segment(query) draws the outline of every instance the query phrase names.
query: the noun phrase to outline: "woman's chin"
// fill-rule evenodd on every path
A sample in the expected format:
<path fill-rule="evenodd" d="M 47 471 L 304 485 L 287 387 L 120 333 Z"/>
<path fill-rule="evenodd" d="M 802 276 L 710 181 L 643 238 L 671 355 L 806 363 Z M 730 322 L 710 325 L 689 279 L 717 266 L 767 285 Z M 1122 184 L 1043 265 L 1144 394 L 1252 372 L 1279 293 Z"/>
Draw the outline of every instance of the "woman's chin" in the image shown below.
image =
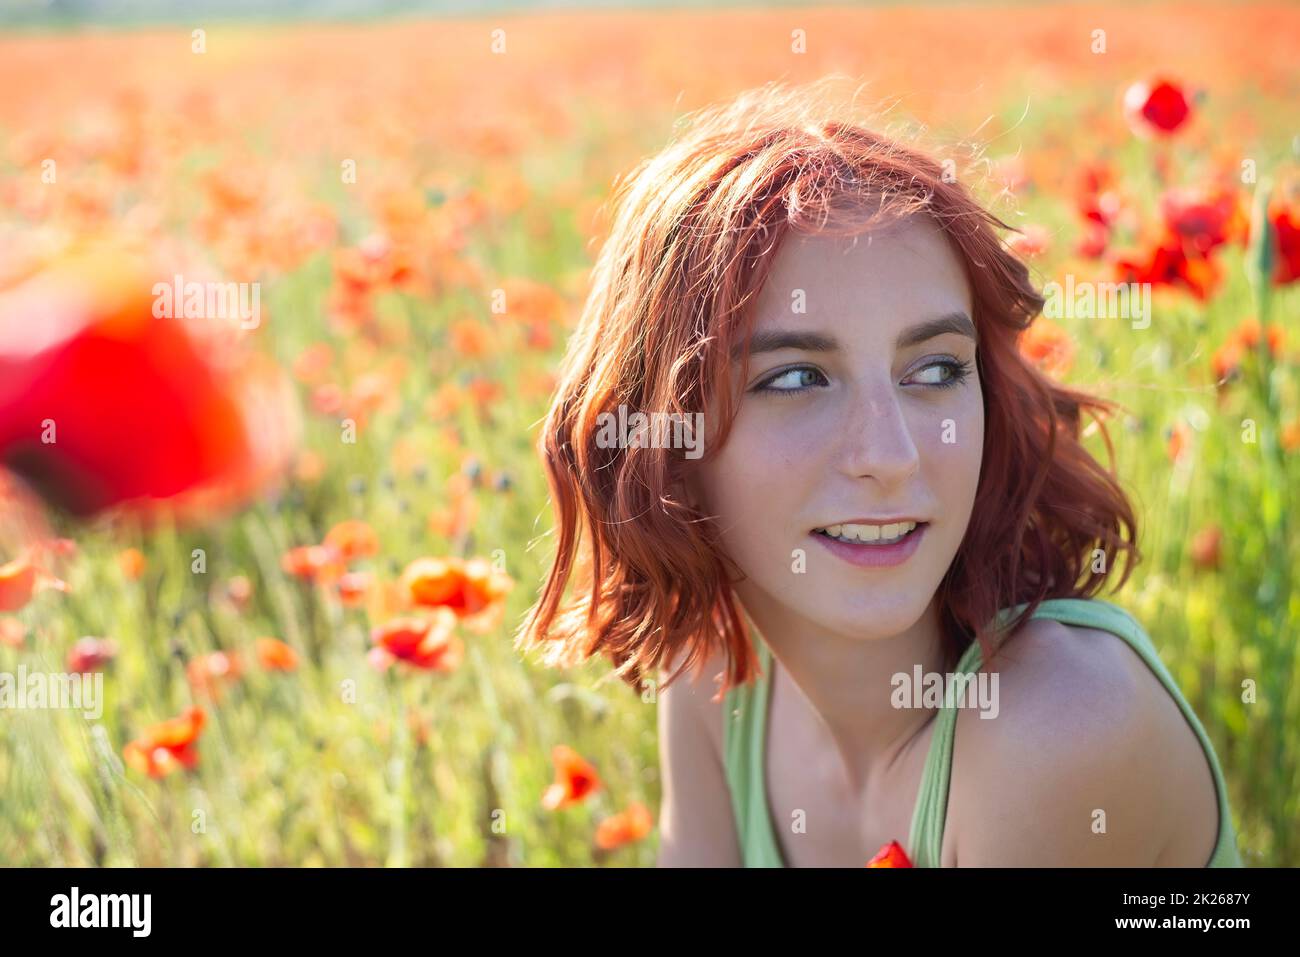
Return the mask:
<path fill-rule="evenodd" d="M 860 603 L 851 608 L 836 609 L 831 615 L 827 613 L 828 606 L 835 604 L 832 600 L 816 608 L 807 610 L 807 618 L 820 629 L 858 641 L 884 640 L 899 635 L 914 625 L 924 612 L 924 604 L 914 608 L 902 608 L 889 603 Z"/>

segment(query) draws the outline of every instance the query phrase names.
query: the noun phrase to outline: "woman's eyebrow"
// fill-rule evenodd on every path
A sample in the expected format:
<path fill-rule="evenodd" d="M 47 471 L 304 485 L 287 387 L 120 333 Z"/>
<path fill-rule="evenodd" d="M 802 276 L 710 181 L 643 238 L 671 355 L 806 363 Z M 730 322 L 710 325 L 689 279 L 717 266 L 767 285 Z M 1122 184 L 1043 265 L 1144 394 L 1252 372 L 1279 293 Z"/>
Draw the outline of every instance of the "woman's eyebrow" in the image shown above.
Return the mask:
<path fill-rule="evenodd" d="M 775 351 L 782 349 L 793 349 L 814 352 L 829 352 L 839 349 L 839 341 L 834 337 L 823 333 L 804 331 L 775 331 L 755 332 L 751 338 L 749 352 L 751 356 L 761 353 Z M 738 343 L 733 350 L 733 360 L 739 359 L 743 351 L 743 344 Z"/>
<path fill-rule="evenodd" d="M 813 352 L 830 352 L 839 349 L 839 341 L 833 336 L 815 331 L 774 330 L 753 333 L 748 353 L 752 355 L 784 349 L 792 349 Z M 896 348 L 900 349 L 915 345 L 943 334 L 956 333 L 977 341 L 976 329 L 966 312 L 954 312 L 913 325 L 901 333 L 896 341 Z M 742 350 L 739 343 L 733 353 L 733 358 L 738 358 Z"/>
<path fill-rule="evenodd" d="M 965 336 L 977 342 L 976 330 L 969 316 L 964 312 L 959 311 L 947 314 L 915 325 L 902 332 L 896 341 L 896 348 L 903 349 L 943 334 L 952 333 Z"/>

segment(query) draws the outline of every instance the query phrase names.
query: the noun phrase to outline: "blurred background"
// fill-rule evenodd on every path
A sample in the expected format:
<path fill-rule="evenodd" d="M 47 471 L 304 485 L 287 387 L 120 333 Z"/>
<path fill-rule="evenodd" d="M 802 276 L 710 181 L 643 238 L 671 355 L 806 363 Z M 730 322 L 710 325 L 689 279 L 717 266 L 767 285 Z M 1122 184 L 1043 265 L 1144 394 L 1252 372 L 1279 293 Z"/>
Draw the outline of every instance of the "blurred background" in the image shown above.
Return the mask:
<path fill-rule="evenodd" d="M 1151 325 L 1066 315 L 1040 319 L 1024 338 L 1025 353 L 1062 381 L 1118 401 L 1127 412 L 1110 426 L 1119 474 L 1138 505 L 1143 562 L 1115 600 L 1144 623 L 1216 745 L 1247 865 L 1300 865 L 1300 539 L 1295 512 L 1300 481 L 1300 195 L 1297 191 L 1300 9 L 1290 4 L 872 4 L 860 6 L 525 4 L 311 2 L 3 0 L 0 4 L 0 576 L 0 672 L 103 674 L 104 713 L 94 722 L 71 710 L 0 707 L 0 861 L 14 865 L 256 865 L 647 866 L 654 863 L 659 792 L 654 697 L 605 680 L 605 662 L 561 673 L 519 658 L 510 641 L 551 557 L 549 503 L 533 445 L 606 223 L 603 203 L 616 177 L 665 143 L 683 113 L 768 81 L 850 76 L 1018 232 L 1006 234 L 1041 282 L 1143 281 L 1153 285 Z M 1094 428 L 1087 441 L 1104 463 L 1108 449 Z"/>

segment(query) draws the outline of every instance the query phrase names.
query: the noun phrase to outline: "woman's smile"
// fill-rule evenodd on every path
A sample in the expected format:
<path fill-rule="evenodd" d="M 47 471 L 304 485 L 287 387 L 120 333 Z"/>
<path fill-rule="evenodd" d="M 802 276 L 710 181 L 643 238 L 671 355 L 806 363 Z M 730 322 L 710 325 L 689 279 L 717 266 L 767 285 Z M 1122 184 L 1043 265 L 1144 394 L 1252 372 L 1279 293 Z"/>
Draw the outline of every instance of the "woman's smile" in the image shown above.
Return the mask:
<path fill-rule="evenodd" d="M 890 567 L 900 565 L 909 559 L 919 547 L 929 523 L 907 523 L 900 525 L 879 526 L 859 525 L 835 526 L 812 533 L 820 544 L 833 554 L 851 564 L 861 567 Z M 875 540 L 847 537 L 843 529 L 848 529 L 856 536 L 858 530 L 873 530 L 878 536 Z"/>

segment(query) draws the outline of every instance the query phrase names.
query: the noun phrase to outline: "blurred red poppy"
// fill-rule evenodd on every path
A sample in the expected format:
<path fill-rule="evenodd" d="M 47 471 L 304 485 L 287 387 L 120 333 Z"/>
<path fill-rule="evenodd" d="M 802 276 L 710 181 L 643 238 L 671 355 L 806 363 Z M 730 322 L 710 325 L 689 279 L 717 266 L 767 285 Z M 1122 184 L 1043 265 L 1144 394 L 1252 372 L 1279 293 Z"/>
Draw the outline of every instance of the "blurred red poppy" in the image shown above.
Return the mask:
<path fill-rule="evenodd" d="M 122 503 L 140 506 L 168 503 L 173 514 L 206 513 L 244 498 L 278 473 L 296 436 L 297 426 L 287 381 L 272 364 L 249 351 L 237 325 L 219 319 L 155 318 L 155 286 L 173 281 L 173 270 L 158 267 L 145 253 L 122 246 L 86 244 L 0 282 L 0 462 L 25 479 L 46 500 L 82 517 Z"/>
<path fill-rule="evenodd" d="M 1275 250 L 1277 259 L 1273 277 L 1274 284 L 1281 285 L 1300 279 L 1300 206 L 1292 206 L 1276 205 L 1270 218 L 1270 222 L 1274 236 Z"/>
<path fill-rule="evenodd" d="M 1285 452 L 1291 453 L 1300 451 L 1300 417 L 1286 424 L 1281 431 L 1280 443 Z M 0 633 L 4 628 L 0 623 Z"/>
<path fill-rule="evenodd" d="M 0 646 L 6 646 L 20 649 L 25 644 L 26 628 L 16 617 L 8 616 L 0 616 Z"/>
<path fill-rule="evenodd" d="M 1221 545 L 1223 533 L 1220 526 L 1212 523 L 1196 533 L 1191 541 L 1189 551 L 1192 562 L 1198 568 L 1213 570 L 1219 567 L 1221 555 Z"/>
<path fill-rule="evenodd" d="M 901 845 L 896 841 L 892 841 L 884 846 L 866 863 L 865 867 L 914 867 Z"/>
<path fill-rule="evenodd" d="M 612 815 L 601 821 L 596 830 L 595 843 L 602 850 L 611 850 L 642 839 L 652 830 L 653 822 L 649 809 L 642 802 L 634 802 L 625 810 Z"/>
<path fill-rule="evenodd" d="M 1175 235 L 1166 234 L 1145 249 L 1117 255 L 1114 262 L 1117 279 L 1122 282 L 1135 283 L 1149 283 L 1153 286 L 1187 289 L 1197 300 L 1206 301 L 1222 280 L 1222 271 L 1214 260 L 1197 256 L 1189 256 L 1181 239 Z"/>
<path fill-rule="evenodd" d="M 295 577 L 308 581 L 327 583 L 335 581 L 345 573 L 345 567 L 337 552 L 322 545 L 305 545 L 292 548 L 281 556 L 281 567 L 287 573 Z"/>
<path fill-rule="evenodd" d="M 443 558 L 422 558 L 409 563 L 402 576 L 402 585 L 414 605 L 429 607 L 448 607 L 460 617 L 473 616 L 500 604 L 513 586 L 513 580 L 503 572 L 496 571 L 486 559 L 476 558 L 466 560 L 454 556 Z"/>
<path fill-rule="evenodd" d="M 83 637 L 77 641 L 69 652 L 67 662 L 67 671 L 74 673 L 99 671 L 116 656 L 118 649 L 117 643 L 109 639 L 93 637 Z"/>
<path fill-rule="evenodd" d="M 239 678 L 243 670 L 242 661 L 237 654 L 218 651 L 194 657 L 188 664 L 186 669 L 188 681 L 196 695 L 202 695 L 216 700 L 226 686 Z"/>
<path fill-rule="evenodd" d="M 1140 136 L 1168 136 L 1180 129 L 1190 118 L 1192 110 L 1191 101 L 1181 86 L 1166 79 L 1156 78 L 1135 83 L 1129 87 L 1124 96 L 1124 115 L 1131 129 Z"/>
<path fill-rule="evenodd" d="M 1019 341 L 1020 353 L 1052 378 L 1061 379 L 1072 369 L 1075 353 L 1075 345 L 1068 332 L 1060 326 L 1040 316 L 1022 334 Z"/>
<path fill-rule="evenodd" d="M 1175 463 L 1181 460 L 1189 453 L 1192 436 L 1190 428 L 1180 420 L 1166 431 L 1166 450 L 1168 458 Z"/>
<path fill-rule="evenodd" d="M 293 363 L 293 373 L 299 381 L 311 386 L 323 384 L 328 378 L 330 369 L 334 362 L 334 350 L 328 343 L 321 342 L 312 344 L 298 354 Z"/>
<path fill-rule="evenodd" d="M 569 746 L 557 744 L 552 751 L 552 761 L 555 768 L 556 780 L 544 791 L 542 805 L 549 810 L 556 810 L 580 803 L 602 787 L 602 783 L 594 767 Z"/>
<path fill-rule="evenodd" d="M 1051 235 L 1045 227 L 1035 224 L 1028 224 L 1019 232 L 1011 236 L 1007 242 L 1008 247 L 1018 255 L 1025 259 L 1035 258 L 1045 253 L 1051 247 Z"/>
<path fill-rule="evenodd" d="M 26 605 L 36 592 L 49 588 L 65 592 L 70 590 L 65 582 L 51 574 L 43 563 L 44 545 L 29 545 L 21 556 L 0 565 L 0 611 L 16 611 Z"/>
<path fill-rule="evenodd" d="M 360 520 L 346 520 L 335 525 L 328 532 L 323 543 L 325 547 L 333 550 L 343 561 L 348 562 L 358 558 L 375 556 L 380 551 L 380 545 L 378 537 L 369 524 Z"/>
<path fill-rule="evenodd" d="M 297 669 L 298 657 L 293 648 L 286 643 L 273 637 L 258 637 L 254 643 L 256 656 L 260 666 L 265 670 L 291 672 Z"/>
<path fill-rule="evenodd" d="M 124 577 L 130 580 L 138 580 L 143 573 L 146 564 L 146 560 L 143 554 L 139 549 L 132 547 L 119 552 L 117 558 L 119 567 Z"/>
<path fill-rule="evenodd" d="M 385 669 L 398 660 L 424 670 L 451 672 L 459 666 L 464 656 L 463 642 L 455 632 L 456 618 L 447 608 L 438 609 L 428 618 L 400 618 L 372 629 L 371 639 L 374 646 L 370 653 L 370 661 L 376 668 Z"/>
<path fill-rule="evenodd" d="M 246 611 L 252 596 L 252 585 L 247 576 L 238 575 L 231 578 L 225 585 L 225 595 L 238 612 L 242 613 Z"/>
<path fill-rule="evenodd" d="M 142 735 L 125 746 L 123 756 L 128 766 L 151 777 L 160 778 L 180 767 L 192 769 L 198 765 L 197 739 L 206 721 L 205 711 L 197 707 L 190 707 L 180 716 L 146 728 Z"/>
<path fill-rule="evenodd" d="M 337 583 L 338 594 L 341 604 L 346 607 L 360 607 L 364 604 L 373 583 L 373 576 L 367 572 L 350 572 L 340 577 Z"/>
<path fill-rule="evenodd" d="M 1258 320 L 1252 316 L 1245 319 L 1228 335 L 1212 356 L 1211 363 L 1217 386 L 1222 388 L 1235 378 L 1247 353 L 1256 349 L 1259 345 L 1261 332 Z M 1285 341 L 1284 327 L 1278 324 L 1271 324 L 1264 334 L 1268 353 L 1275 359 L 1281 356 Z"/>
<path fill-rule="evenodd" d="M 30 601 L 36 587 L 36 570 L 29 557 L 25 556 L 0 565 L 0 611 L 15 611 L 23 607 Z"/>
<path fill-rule="evenodd" d="M 1192 253 L 1204 256 L 1229 241 L 1244 239 L 1248 222 L 1238 191 L 1220 186 L 1168 189 L 1160 198 L 1160 209 L 1166 225 L 1172 234 L 1181 238 Z"/>

